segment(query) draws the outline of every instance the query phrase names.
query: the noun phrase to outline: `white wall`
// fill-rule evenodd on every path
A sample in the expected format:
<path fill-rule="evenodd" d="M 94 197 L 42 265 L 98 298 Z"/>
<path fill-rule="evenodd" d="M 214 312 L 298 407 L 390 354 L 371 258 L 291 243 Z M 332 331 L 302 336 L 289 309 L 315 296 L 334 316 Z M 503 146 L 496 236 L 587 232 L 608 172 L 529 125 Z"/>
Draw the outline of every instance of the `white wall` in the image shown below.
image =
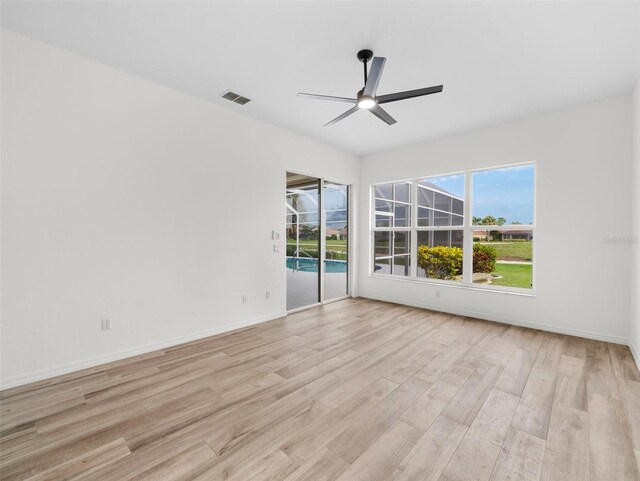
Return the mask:
<path fill-rule="evenodd" d="M 631 238 L 632 258 L 631 309 L 631 346 L 637 363 L 640 369 L 640 78 L 636 85 L 633 98 L 633 161 L 632 188 L 632 225 L 633 229 Z"/>
<path fill-rule="evenodd" d="M 357 292 L 362 296 L 393 301 L 562 332 L 626 343 L 629 339 L 630 291 L 630 245 L 605 245 L 603 237 L 629 238 L 630 234 L 631 158 L 631 97 L 622 97 L 555 113 L 522 120 L 363 158 L 361 162 L 359 204 L 362 217 L 359 225 L 361 244 Z M 364 217 L 369 207 L 369 185 L 376 183 L 523 162 L 537 160 L 538 189 L 535 268 L 537 285 L 535 297 L 530 297 L 370 277 L 369 221 Z"/>
<path fill-rule="evenodd" d="M 271 230 L 284 231 L 285 170 L 290 169 L 347 182 L 357 181 L 358 161 L 356 157 L 236 113 L 9 32 L 2 31 L 2 275 L 1 376 L 3 388 L 229 328 L 282 315 L 285 310 L 284 247 L 278 255 L 272 252 Z M 102 332 L 98 326 L 101 318 L 112 319 L 112 331 Z M 248 295 L 249 303 L 241 304 L 242 293 Z M 266 301 L 265 290 L 271 290 L 271 301 Z"/>

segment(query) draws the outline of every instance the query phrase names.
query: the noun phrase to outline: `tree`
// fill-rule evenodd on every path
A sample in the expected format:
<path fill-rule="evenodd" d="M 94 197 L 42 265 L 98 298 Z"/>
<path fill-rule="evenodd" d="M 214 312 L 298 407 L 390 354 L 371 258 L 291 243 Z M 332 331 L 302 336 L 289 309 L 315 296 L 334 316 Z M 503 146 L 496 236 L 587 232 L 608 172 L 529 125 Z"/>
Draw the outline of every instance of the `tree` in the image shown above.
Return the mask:
<path fill-rule="evenodd" d="M 315 240 L 317 239 L 316 234 L 316 230 L 310 226 L 308 225 L 302 225 L 300 229 L 300 238 L 304 240 Z"/>
<path fill-rule="evenodd" d="M 486 216 L 481 220 L 481 225 L 502 225 L 506 222 L 505 218 L 501 217 L 497 219 L 492 216 Z M 487 241 L 492 240 L 502 240 L 502 236 L 499 230 L 487 231 Z"/>
<path fill-rule="evenodd" d="M 480 225 L 482 221 L 482 218 L 474 216 L 472 218 L 472 224 L 475 225 Z"/>
<path fill-rule="evenodd" d="M 513 221 L 509 224 L 514 225 L 521 225 L 522 223 L 518 221 Z"/>

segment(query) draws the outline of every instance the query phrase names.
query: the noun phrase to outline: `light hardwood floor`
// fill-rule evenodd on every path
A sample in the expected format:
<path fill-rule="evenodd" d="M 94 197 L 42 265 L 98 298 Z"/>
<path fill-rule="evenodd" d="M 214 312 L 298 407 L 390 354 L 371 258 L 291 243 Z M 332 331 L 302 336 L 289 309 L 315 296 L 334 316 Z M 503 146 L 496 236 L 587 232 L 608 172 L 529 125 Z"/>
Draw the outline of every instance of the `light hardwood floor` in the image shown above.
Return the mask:
<path fill-rule="evenodd" d="M 353 481 L 483 480 L 562 481 L 640 481 L 640 375 L 626 347 L 368 300 L 354 299 L 326 305 L 263 324 L 2 392 L 1 397 L 1 479 L 6 480 L 108 480 Z"/>

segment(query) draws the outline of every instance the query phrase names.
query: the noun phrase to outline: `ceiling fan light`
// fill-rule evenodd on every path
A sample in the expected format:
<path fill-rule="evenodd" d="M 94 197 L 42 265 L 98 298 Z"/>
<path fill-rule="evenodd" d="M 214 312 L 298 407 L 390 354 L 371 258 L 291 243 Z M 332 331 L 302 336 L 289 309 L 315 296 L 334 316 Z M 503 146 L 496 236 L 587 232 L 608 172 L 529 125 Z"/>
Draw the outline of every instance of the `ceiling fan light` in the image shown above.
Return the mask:
<path fill-rule="evenodd" d="M 362 96 L 358 99 L 357 106 L 361 109 L 370 109 L 376 105 L 376 103 L 374 99 L 370 97 L 366 96 Z"/>

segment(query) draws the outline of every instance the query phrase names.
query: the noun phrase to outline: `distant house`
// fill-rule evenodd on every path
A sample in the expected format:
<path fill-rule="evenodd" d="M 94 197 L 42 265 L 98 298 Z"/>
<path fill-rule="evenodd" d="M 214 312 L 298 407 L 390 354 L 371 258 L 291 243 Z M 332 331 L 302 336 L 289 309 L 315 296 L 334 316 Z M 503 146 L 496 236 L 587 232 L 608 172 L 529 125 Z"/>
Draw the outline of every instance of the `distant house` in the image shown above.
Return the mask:
<path fill-rule="evenodd" d="M 346 240 L 348 235 L 348 232 L 346 227 L 340 228 L 342 229 L 328 228 L 326 229 L 325 234 L 327 238 L 333 238 L 334 235 L 336 240 Z"/>
<path fill-rule="evenodd" d="M 487 239 L 488 231 L 483 229 L 482 230 L 478 229 L 477 230 L 473 230 L 473 237 L 474 239 L 479 238 L 485 240 L 490 240 L 492 239 Z"/>
<path fill-rule="evenodd" d="M 533 238 L 533 232 L 530 230 L 510 230 L 502 233 L 502 240 L 520 240 L 531 241 Z"/>
<path fill-rule="evenodd" d="M 510 230 L 502 231 L 502 240 L 509 241 L 514 240 L 518 240 L 531 241 L 533 238 L 533 234 L 532 230 L 522 229 L 524 230 Z M 493 236 L 491 235 L 489 230 L 485 229 L 474 229 L 473 232 L 473 238 L 479 238 L 483 240 L 490 241 L 494 240 Z"/>

